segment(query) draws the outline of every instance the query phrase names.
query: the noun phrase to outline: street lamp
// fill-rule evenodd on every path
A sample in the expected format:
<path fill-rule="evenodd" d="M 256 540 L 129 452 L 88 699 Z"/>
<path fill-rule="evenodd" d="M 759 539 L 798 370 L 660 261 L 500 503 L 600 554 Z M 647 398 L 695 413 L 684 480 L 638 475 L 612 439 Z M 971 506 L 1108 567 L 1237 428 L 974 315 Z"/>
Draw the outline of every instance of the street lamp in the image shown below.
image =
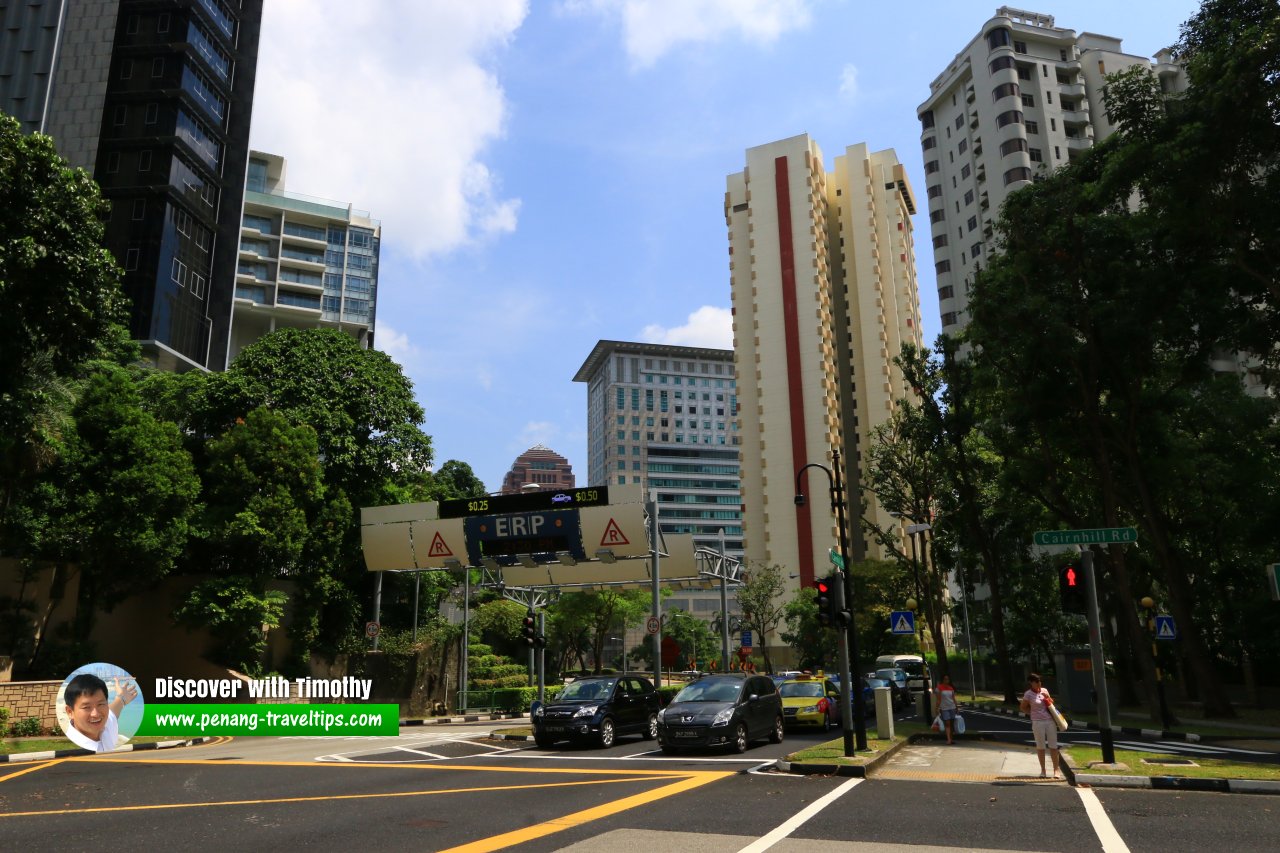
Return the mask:
<path fill-rule="evenodd" d="M 1153 662 L 1161 716 L 1162 726 L 1166 730 L 1171 728 L 1173 722 L 1167 706 L 1161 668 L 1159 663 L 1157 642 L 1156 640 L 1154 612 L 1155 603 L 1153 598 L 1145 595 L 1139 602 L 1146 611 L 1147 627 L 1151 635 Z"/>
<path fill-rule="evenodd" d="M 921 535 L 920 552 L 917 551 L 916 535 L 931 530 L 930 523 L 913 523 L 903 528 L 912 541 L 912 564 L 916 590 L 917 600 L 923 602 L 925 618 L 929 619 L 929 598 L 923 595 L 919 569 L 919 557 L 923 555 L 923 535 Z M 930 671 L 926 660 L 923 665 L 923 687 L 925 720 L 926 724 L 932 718 Z M 918 620 L 920 637 L 919 641 L 923 658 L 924 645 L 923 640 L 923 626 Z M 911 602 L 907 602 L 909 609 L 915 609 L 910 607 Z"/>
<path fill-rule="evenodd" d="M 855 733 L 857 750 L 868 750 L 865 726 L 865 710 L 860 691 L 851 675 L 850 660 L 857 662 L 858 658 L 854 612 L 854 598 L 849 565 L 848 535 L 846 527 L 844 489 L 841 470 L 839 449 L 833 449 L 832 469 L 818 463 L 807 463 L 796 472 L 796 507 L 804 507 L 805 499 L 801 484 L 802 475 L 808 468 L 817 468 L 826 474 L 830 484 L 831 507 L 836 516 L 839 536 L 842 581 L 845 589 L 845 601 L 849 611 L 849 621 L 842 631 L 837 632 L 839 662 L 841 672 L 841 712 L 845 756 L 853 756 Z M 859 692 L 858 701 L 851 701 L 855 690 Z"/>

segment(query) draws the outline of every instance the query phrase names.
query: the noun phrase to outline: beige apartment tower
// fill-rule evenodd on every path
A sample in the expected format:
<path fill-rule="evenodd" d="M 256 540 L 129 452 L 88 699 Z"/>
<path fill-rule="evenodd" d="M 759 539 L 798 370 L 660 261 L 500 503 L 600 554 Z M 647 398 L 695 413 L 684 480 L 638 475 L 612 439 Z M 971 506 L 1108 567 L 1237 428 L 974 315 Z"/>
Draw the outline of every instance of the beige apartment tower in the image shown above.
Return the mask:
<path fill-rule="evenodd" d="M 1167 92 L 1183 91 L 1187 84 L 1185 69 L 1164 49 L 1151 59 L 1124 53 L 1118 38 L 1056 27 L 1054 16 L 1005 7 L 1001 7 L 931 84 L 929 98 L 918 107 L 928 207 L 942 331 L 954 335 L 968 323 L 968 292 L 976 270 L 993 248 L 994 222 L 1006 197 L 1044 172 L 1072 161 L 1115 130 L 1106 115 L 1102 98 L 1106 75 L 1140 64 L 1154 72 Z"/>
<path fill-rule="evenodd" d="M 865 540 L 858 521 L 862 454 L 875 427 L 888 419 L 898 401 L 913 393 L 892 361 L 906 342 L 922 346 L 911 218 L 917 207 L 903 167 L 892 150 L 870 152 L 865 144 L 850 145 L 827 172 L 819 147 L 805 134 L 747 150 L 745 171 L 728 176 L 725 211 L 728 228 L 737 379 L 745 558 L 749 564 L 780 564 L 793 590 L 828 569 L 828 549 L 838 543 L 837 525 L 830 507 L 827 476 L 810 468 L 801 483 L 808 500 L 799 508 L 795 502 L 798 470 L 810 462 L 831 466 L 833 448 L 841 451 L 852 559 L 880 555 L 878 546 Z M 873 521 L 887 527 L 890 521 L 873 502 L 868 510 Z"/>

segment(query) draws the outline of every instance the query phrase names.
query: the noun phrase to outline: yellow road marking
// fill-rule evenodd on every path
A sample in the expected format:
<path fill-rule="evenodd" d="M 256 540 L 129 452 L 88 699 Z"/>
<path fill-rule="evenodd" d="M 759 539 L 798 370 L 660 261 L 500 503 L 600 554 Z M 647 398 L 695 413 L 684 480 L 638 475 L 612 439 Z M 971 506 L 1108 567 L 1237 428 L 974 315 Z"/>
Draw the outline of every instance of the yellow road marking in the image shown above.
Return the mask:
<path fill-rule="evenodd" d="M 645 781 L 654 781 L 654 777 L 644 776 L 629 778 L 536 784 L 530 785 L 511 785 L 420 791 L 335 795 L 209 802 L 205 803 L 181 803 L 30 811 L 26 812 L 0 813 L 0 818 L 99 813 L 229 806 L 388 798 L 460 793 L 473 793 L 565 787 Z"/>
<path fill-rule="evenodd" d="M 485 853 L 501 849 L 549 835 L 693 789 L 735 774 L 731 772 L 718 771 L 697 771 L 686 773 L 686 778 L 654 790 L 631 796 L 525 828 L 445 850 L 440 853 Z"/>
<path fill-rule="evenodd" d="M 0 782 L 42 769 L 55 764 L 61 763 L 67 759 L 50 759 L 52 760 L 42 761 L 18 771 L 8 774 L 0 778 Z"/>
<path fill-rule="evenodd" d="M 468 770 L 492 773 L 506 773 L 529 774 L 623 775 L 630 776 L 641 773 L 648 777 L 674 777 L 685 778 L 698 771 L 655 770 L 632 770 L 586 769 L 537 767 L 525 768 L 488 765 L 462 765 L 434 763 L 346 762 L 280 761 L 254 761 L 214 762 L 207 759 L 150 759 L 110 758 L 98 756 L 84 756 L 62 759 L 63 761 L 88 762 L 95 764 L 118 763 L 154 763 L 166 765 L 197 764 L 212 767 L 275 766 L 288 767 L 363 768 L 450 770 Z"/>

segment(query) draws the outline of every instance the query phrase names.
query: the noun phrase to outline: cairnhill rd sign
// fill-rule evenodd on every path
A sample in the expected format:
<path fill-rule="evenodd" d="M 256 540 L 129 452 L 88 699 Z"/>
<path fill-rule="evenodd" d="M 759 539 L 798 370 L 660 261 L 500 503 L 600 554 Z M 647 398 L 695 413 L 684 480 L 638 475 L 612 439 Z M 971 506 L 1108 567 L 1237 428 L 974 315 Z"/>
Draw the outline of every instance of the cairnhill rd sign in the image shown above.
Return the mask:
<path fill-rule="evenodd" d="M 1035 545 L 1090 545 L 1129 544 L 1137 541 L 1137 529 L 1132 527 L 1109 528 L 1051 531 L 1038 531 L 1034 533 L 1033 540 Z"/>

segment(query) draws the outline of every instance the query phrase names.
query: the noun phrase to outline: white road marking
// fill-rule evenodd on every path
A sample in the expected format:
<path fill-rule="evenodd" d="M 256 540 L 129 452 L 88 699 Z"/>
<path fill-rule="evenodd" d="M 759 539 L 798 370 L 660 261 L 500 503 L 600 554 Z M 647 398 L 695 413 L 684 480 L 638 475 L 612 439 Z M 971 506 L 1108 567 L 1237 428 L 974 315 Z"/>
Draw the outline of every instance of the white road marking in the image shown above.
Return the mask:
<path fill-rule="evenodd" d="M 1101 842 L 1104 853 L 1129 853 L 1129 849 L 1111 822 L 1103 806 L 1091 788 L 1074 788 L 1082 801 L 1088 816 L 1095 832 Z"/>
<path fill-rule="evenodd" d="M 761 853 L 784 839 L 814 816 L 849 790 L 864 781 L 862 778 L 852 778 L 797 813 L 763 837 L 741 849 L 740 853 Z"/>

